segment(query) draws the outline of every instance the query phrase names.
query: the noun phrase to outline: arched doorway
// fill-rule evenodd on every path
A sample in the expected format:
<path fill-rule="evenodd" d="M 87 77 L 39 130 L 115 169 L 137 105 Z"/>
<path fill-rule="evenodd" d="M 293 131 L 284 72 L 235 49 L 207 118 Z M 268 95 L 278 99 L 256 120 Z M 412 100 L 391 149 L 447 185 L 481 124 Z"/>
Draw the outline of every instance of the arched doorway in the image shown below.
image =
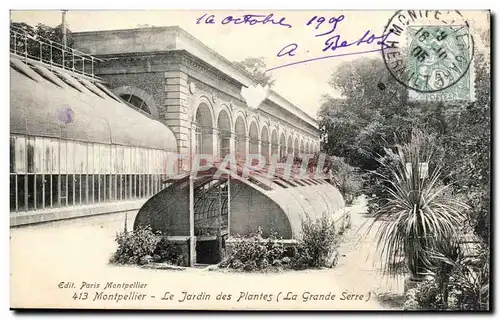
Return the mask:
<path fill-rule="evenodd" d="M 271 139 L 271 156 L 277 157 L 281 156 L 278 153 L 279 149 L 278 144 L 278 138 L 277 131 L 275 128 L 272 132 Z"/>
<path fill-rule="evenodd" d="M 218 135 L 219 152 L 218 150 L 219 158 L 223 159 L 226 155 L 230 153 L 230 148 L 231 128 L 230 119 L 228 113 L 224 110 L 220 111 L 217 121 Z"/>
<path fill-rule="evenodd" d="M 312 153 L 311 152 L 310 146 L 309 142 L 306 142 L 305 147 L 305 152 L 308 154 Z"/>
<path fill-rule="evenodd" d="M 298 137 L 295 138 L 294 149 L 294 153 L 297 154 L 299 153 L 299 142 Z"/>
<path fill-rule="evenodd" d="M 236 119 L 235 124 L 235 145 L 236 159 L 241 160 L 247 159 L 246 158 L 246 128 L 245 123 L 242 116 L 240 116 Z"/>
<path fill-rule="evenodd" d="M 281 160 L 285 157 L 286 153 L 286 140 L 285 135 L 286 134 L 282 133 L 280 139 L 280 160 Z"/>
<path fill-rule="evenodd" d="M 197 108 L 195 121 L 196 125 L 196 129 L 195 152 L 198 154 L 213 154 L 213 142 L 212 127 L 213 129 L 212 118 L 210 108 L 206 103 L 201 103 Z"/>
<path fill-rule="evenodd" d="M 250 124 L 249 135 L 249 153 L 252 154 L 258 154 L 258 149 L 259 139 L 258 130 L 257 126 L 255 122 L 253 122 Z"/>
<path fill-rule="evenodd" d="M 305 153 L 304 144 L 304 143 L 302 140 L 300 143 L 300 153 Z"/>
<path fill-rule="evenodd" d="M 269 134 L 268 130 L 266 126 L 265 125 L 262 129 L 261 136 L 261 154 L 265 157 L 266 161 L 269 159 Z"/>
<path fill-rule="evenodd" d="M 291 135 L 288 139 L 287 146 L 287 150 L 288 154 L 293 154 L 293 146 L 292 139 Z"/>

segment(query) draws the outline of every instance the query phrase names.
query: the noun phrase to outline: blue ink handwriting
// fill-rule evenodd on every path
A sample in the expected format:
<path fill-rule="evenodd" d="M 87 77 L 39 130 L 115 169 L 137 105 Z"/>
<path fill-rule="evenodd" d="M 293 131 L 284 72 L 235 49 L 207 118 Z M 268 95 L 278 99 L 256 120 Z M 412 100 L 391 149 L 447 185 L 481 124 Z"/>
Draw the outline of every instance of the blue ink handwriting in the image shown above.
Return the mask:
<path fill-rule="evenodd" d="M 278 25 L 283 27 L 292 28 L 291 24 L 285 22 L 286 18 L 285 16 L 278 20 L 275 20 L 273 12 L 267 15 L 246 14 L 241 17 L 237 17 L 229 15 L 223 18 L 220 23 L 224 25 L 229 24 L 239 25 L 240 24 L 246 24 L 250 25 L 263 24 L 263 25 L 267 24 Z M 215 24 L 215 14 L 207 15 L 206 13 L 200 17 L 196 19 L 196 25 L 201 23 L 206 24 Z"/>
<path fill-rule="evenodd" d="M 315 35 L 315 37 L 323 37 L 329 35 L 331 36 L 324 42 L 323 52 L 329 52 L 348 47 L 359 47 L 363 45 L 368 45 L 373 44 L 376 40 L 376 45 L 387 47 L 390 47 L 385 42 L 392 31 L 391 30 L 386 34 L 379 36 L 377 36 L 368 30 L 358 39 L 351 42 L 342 39 L 340 34 L 333 34 L 336 30 L 339 23 L 341 23 L 345 18 L 344 14 L 337 17 L 332 17 L 328 19 L 324 17 L 313 16 L 305 25 L 308 26 L 313 25 L 315 30 L 318 30 L 324 23 L 330 25 L 329 30 Z M 336 57 L 361 54 L 381 51 L 382 47 L 377 49 L 365 50 L 361 51 L 323 56 L 302 60 L 277 66 L 266 70 L 269 71 L 293 65 L 319 60 Z M 277 53 L 277 57 L 290 56 L 294 56 L 299 46 L 297 43 L 290 43 L 285 46 Z"/>
<path fill-rule="evenodd" d="M 339 17 L 332 17 L 328 19 L 328 22 L 325 17 L 322 17 L 314 16 L 305 24 L 308 26 L 316 22 L 316 26 L 315 29 L 318 30 L 322 24 L 326 21 L 327 21 L 327 23 L 332 25 L 331 30 L 328 31 L 320 34 L 316 34 L 315 36 L 318 37 L 327 35 L 335 31 L 336 28 L 338 23 L 344 20 L 344 15 L 340 15 Z"/>

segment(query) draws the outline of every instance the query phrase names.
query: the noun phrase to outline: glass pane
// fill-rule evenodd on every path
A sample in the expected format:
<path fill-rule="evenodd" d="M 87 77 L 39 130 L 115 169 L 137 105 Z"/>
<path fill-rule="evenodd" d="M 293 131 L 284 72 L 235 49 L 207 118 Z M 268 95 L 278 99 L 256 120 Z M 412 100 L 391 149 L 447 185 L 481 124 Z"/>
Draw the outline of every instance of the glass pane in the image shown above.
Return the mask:
<path fill-rule="evenodd" d="M 65 175 L 61 175 L 60 178 L 60 191 L 61 207 L 67 206 L 68 205 L 68 201 L 67 196 L 68 196 L 67 187 L 67 176 Z"/>
<path fill-rule="evenodd" d="M 66 141 L 61 140 L 59 145 L 60 151 L 59 156 L 60 154 L 60 173 L 65 174 L 67 173 L 67 150 Z"/>
<path fill-rule="evenodd" d="M 52 175 L 51 178 L 51 189 L 52 203 L 52 207 L 60 207 L 59 198 L 58 190 L 60 189 L 59 182 L 59 176 L 57 175 Z"/>
<path fill-rule="evenodd" d="M 68 206 L 70 206 L 74 205 L 74 193 L 75 179 L 75 175 L 71 174 L 69 174 L 67 179 L 68 183 L 68 190 L 67 188 L 68 196 Z"/>
<path fill-rule="evenodd" d="M 44 180 L 42 176 L 43 175 L 37 175 L 36 178 L 36 208 L 38 209 L 42 209 L 44 208 L 43 204 L 44 200 Z"/>
<path fill-rule="evenodd" d="M 28 177 L 28 210 L 34 210 L 35 206 L 35 177 L 33 174 L 29 174 Z"/>
<path fill-rule="evenodd" d="M 107 175 L 107 181 L 109 193 L 108 198 L 109 200 L 113 200 L 115 199 L 114 195 L 115 189 L 115 183 L 114 185 L 115 180 L 113 176 L 114 175 Z"/>
<path fill-rule="evenodd" d="M 68 141 L 67 144 L 67 173 L 71 174 L 75 173 L 75 143 L 70 141 Z"/>
<path fill-rule="evenodd" d="M 52 168 L 52 150 L 51 145 L 52 147 L 52 143 L 51 139 L 44 139 L 44 173 L 52 173 L 53 169 Z"/>
<path fill-rule="evenodd" d="M 136 198 L 136 191 L 137 187 L 136 183 L 137 183 L 136 175 L 131 175 L 131 199 Z"/>
<path fill-rule="evenodd" d="M 15 173 L 15 137 L 11 136 L 10 139 L 10 168 L 9 172 L 13 173 L 14 171 Z"/>
<path fill-rule="evenodd" d="M 10 211 L 16 211 L 16 175 L 10 175 Z M 12 138 L 11 141 L 12 143 Z"/>
<path fill-rule="evenodd" d="M 94 174 L 93 177 L 93 185 L 94 191 L 93 189 L 94 199 L 94 203 L 98 203 L 99 201 L 99 176 L 98 174 Z"/>
<path fill-rule="evenodd" d="M 88 204 L 88 197 L 87 193 L 88 189 L 87 183 L 87 176 L 89 175 L 83 174 L 81 176 L 81 203 L 84 204 Z"/>
<path fill-rule="evenodd" d="M 17 177 L 18 191 L 18 199 L 17 197 L 18 205 L 18 211 L 26 211 L 25 204 L 26 206 L 26 175 L 18 175 Z"/>
<path fill-rule="evenodd" d="M 122 182 L 121 188 L 121 192 L 122 196 L 121 199 L 123 200 L 128 199 L 128 194 L 127 192 L 128 188 L 128 184 L 126 183 L 127 177 L 127 175 L 121 175 L 121 184 Z"/>
<path fill-rule="evenodd" d="M 52 153 L 51 151 L 52 159 L 52 169 L 53 169 L 52 173 L 57 174 L 61 173 L 60 172 L 59 160 L 60 150 L 60 142 L 57 140 L 53 140 L 51 141 Z M 53 198 L 53 202 L 56 203 L 56 199 L 58 198 Z"/>
<path fill-rule="evenodd" d="M 15 167 L 15 172 L 20 173 L 25 173 L 26 171 L 26 142 L 25 137 L 16 137 L 15 140 Z"/>
<path fill-rule="evenodd" d="M 27 153 L 27 159 L 28 169 L 28 173 L 34 173 L 35 147 L 35 142 L 34 138 L 30 137 L 28 138 Z"/>
<path fill-rule="evenodd" d="M 34 146 L 35 148 L 35 159 L 34 157 L 35 171 L 37 173 L 42 173 L 44 168 L 45 157 L 44 146 L 44 139 L 42 138 L 36 137 Z"/>
<path fill-rule="evenodd" d="M 81 176 L 80 174 L 76 174 L 74 175 L 75 187 L 75 205 L 80 205 L 81 203 Z"/>
<path fill-rule="evenodd" d="M 51 184 L 52 178 L 50 174 L 45 174 L 44 177 L 44 192 L 45 204 L 45 208 L 49 208 L 52 207 L 51 196 L 51 191 L 52 189 Z M 47 158 L 45 159 L 51 159 L 49 158 L 51 157 Z"/>
<path fill-rule="evenodd" d="M 105 175 L 99 175 L 99 200 L 100 202 L 104 202 L 106 198 L 105 193 L 106 195 L 105 182 Z"/>

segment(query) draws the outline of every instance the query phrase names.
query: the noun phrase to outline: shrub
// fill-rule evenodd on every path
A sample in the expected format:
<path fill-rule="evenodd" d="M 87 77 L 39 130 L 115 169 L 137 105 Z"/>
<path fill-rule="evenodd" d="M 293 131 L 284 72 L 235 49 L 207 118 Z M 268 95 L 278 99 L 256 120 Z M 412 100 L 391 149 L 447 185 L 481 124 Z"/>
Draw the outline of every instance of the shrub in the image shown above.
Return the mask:
<path fill-rule="evenodd" d="M 249 272 L 269 269 L 271 267 L 281 267 L 284 263 L 281 261 L 284 257 L 285 251 L 282 244 L 273 240 L 278 240 L 277 233 L 272 231 L 270 232 L 270 236 L 266 239 L 262 237 L 263 231 L 260 226 L 256 232 L 247 237 L 236 237 L 237 241 L 233 242 L 230 254 L 229 252 L 219 266 Z"/>
<path fill-rule="evenodd" d="M 343 196 L 346 203 L 351 204 L 355 198 L 361 195 L 363 187 L 363 176 L 358 172 L 357 168 L 351 166 L 344 161 L 343 158 L 332 156 L 329 162 L 331 173 L 333 176 L 334 184 L 338 187 L 340 192 Z"/>
<path fill-rule="evenodd" d="M 154 251 L 153 256 L 153 261 L 158 262 L 165 262 L 174 265 L 184 265 L 186 261 L 184 261 L 186 257 L 182 254 L 182 248 L 178 245 L 169 242 L 166 238 L 162 237 L 158 243 Z"/>
<path fill-rule="evenodd" d="M 300 270 L 308 268 L 317 268 L 327 266 L 329 267 L 335 263 L 329 261 L 334 257 L 338 242 L 334 221 L 325 215 L 320 219 L 313 221 L 310 219 L 306 219 L 302 221 L 302 227 L 303 233 L 302 238 L 296 248 L 291 263 L 291 267 L 294 269 Z"/>
<path fill-rule="evenodd" d="M 156 248 L 162 237 L 160 233 L 154 233 L 150 226 L 140 227 L 132 232 L 123 231 L 117 235 L 115 240 L 118 244 L 118 248 L 109 261 L 114 264 L 144 264 L 152 261 L 152 257 Z"/>

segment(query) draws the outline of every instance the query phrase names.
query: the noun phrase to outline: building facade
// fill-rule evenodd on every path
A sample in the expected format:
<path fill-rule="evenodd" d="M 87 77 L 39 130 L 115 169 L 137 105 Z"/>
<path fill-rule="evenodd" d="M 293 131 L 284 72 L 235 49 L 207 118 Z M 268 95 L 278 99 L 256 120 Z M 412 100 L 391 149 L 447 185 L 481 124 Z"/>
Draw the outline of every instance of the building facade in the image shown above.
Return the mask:
<path fill-rule="evenodd" d="M 249 109 L 241 95 L 241 88 L 257 84 L 248 73 L 236 68 L 227 60 L 178 27 L 73 33 L 76 49 L 66 48 L 42 38 L 27 35 L 21 30 L 11 29 L 10 200 L 12 226 L 78 217 L 139 209 L 145 201 L 167 185 L 162 182 L 190 165 L 178 159 L 180 154 L 204 153 L 223 158 L 228 152 L 244 159 L 250 154 L 274 155 L 278 160 L 290 154 L 319 152 L 319 132 L 315 120 L 273 91 L 257 110 Z"/>
<path fill-rule="evenodd" d="M 97 67 L 96 72 L 117 95 L 147 109 L 149 113 L 164 122 L 174 133 L 178 141 L 179 153 L 187 154 L 202 153 L 222 157 L 229 152 L 244 157 L 248 154 L 276 155 L 279 159 L 288 154 L 319 152 L 319 132 L 317 123 L 314 119 L 275 92 L 270 92 L 269 96 L 257 110 L 248 108 L 241 94 L 241 88 L 257 84 L 245 71 L 238 69 L 231 63 L 196 39 L 179 27 L 162 27 L 160 28 L 148 28 L 77 33 L 73 34 L 76 47 L 103 60 Z"/>

